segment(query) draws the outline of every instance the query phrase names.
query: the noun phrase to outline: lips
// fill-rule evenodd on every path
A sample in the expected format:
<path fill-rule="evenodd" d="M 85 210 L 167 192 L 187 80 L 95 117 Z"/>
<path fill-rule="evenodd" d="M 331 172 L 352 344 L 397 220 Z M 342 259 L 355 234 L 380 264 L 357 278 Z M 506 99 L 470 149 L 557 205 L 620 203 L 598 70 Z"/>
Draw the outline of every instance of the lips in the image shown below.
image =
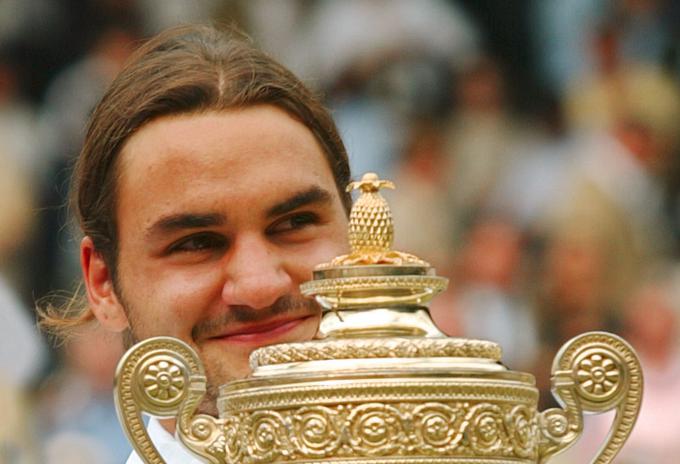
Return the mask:
<path fill-rule="evenodd" d="M 302 316 L 304 317 L 290 318 L 272 321 L 266 321 L 262 323 L 241 327 L 207 339 L 211 340 L 235 343 L 254 344 L 262 345 L 276 342 L 276 340 L 281 338 L 309 320 L 315 316 Z"/>

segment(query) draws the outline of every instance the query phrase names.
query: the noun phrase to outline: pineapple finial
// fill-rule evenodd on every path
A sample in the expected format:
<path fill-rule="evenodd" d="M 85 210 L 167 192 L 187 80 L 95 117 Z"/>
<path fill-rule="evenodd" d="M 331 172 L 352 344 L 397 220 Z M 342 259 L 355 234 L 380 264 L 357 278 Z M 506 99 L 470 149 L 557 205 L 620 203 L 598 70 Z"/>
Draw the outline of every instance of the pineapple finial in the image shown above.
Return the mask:
<path fill-rule="evenodd" d="M 349 242 L 351 250 L 350 254 L 337 257 L 330 263 L 321 267 L 369 264 L 411 264 L 426 265 L 427 263 L 412 255 L 392 250 L 394 232 L 392 217 L 389 205 L 379 192 L 381 188 L 395 189 L 394 183 L 388 180 L 380 179 L 376 173 L 368 172 L 362 176 L 362 180 L 351 182 L 347 187 L 347 191 L 361 189 L 361 194 L 352 207 L 349 224 Z"/>

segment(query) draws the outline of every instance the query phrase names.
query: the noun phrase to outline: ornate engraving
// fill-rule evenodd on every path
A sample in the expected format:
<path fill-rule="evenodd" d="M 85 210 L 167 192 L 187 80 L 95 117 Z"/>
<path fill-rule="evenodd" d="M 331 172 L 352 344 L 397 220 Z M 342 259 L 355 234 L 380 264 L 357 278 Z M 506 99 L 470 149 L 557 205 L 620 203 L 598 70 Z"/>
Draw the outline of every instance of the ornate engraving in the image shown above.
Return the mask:
<path fill-rule="evenodd" d="M 454 407 L 441 403 L 426 403 L 415 408 L 413 412 L 414 425 L 417 438 L 426 452 L 445 455 L 454 450 L 460 445 L 467 424 L 464 421 L 464 409 L 457 405 Z"/>
<path fill-rule="evenodd" d="M 597 402 L 607 401 L 620 392 L 623 385 L 622 380 L 622 369 L 619 361 L 613 358 L 607 350 L 598 349 L 584 353 L 580 359 L 576 361 L 577 367 L 576 375 L 578 382 L 579 393 L 590 401 Z"/>
<path fill-rule="evenodd" d="M 301 290 L 304 295 L 326 294 L 331 295 L 337 295 L 340 300 L 343 294 L 379 289 L 386 292 L 393 290 L 402 290 L 406 289 L 415 294 L 418 293 L 429 292 L 436 294 L 444 290 L 448 284 L 448 280 L 444 278 L 436 276 L 430 276 L 415 275 L 411 276 L 374 276 L 352 277 L 342 277 L 308 281 L 301 285 Z"/>
<path fill-rule="evenodd" d="M 254 369 L 259 366 L 296 362 L 336 359 L 412 358 L 443 357 L 464 357 L 489 359 L 495 361 L 499 361 L 501 357 L 501 350 L 498 344 L 486 341 L 455 338 L 390 338 L 384 339 L 325 340 L 302 343 L 292 343 L 263 347 L 253 352 L 251 356 L 251 365 Z"/>
<path fill-rule="evenodd" d="M 349 435 L 349 443 L 354 451 L 361 456 L 381 456 L 393 454 L 403 445 L 399 442 L 405 441 L 404 421 L 399 409 L 393 406 L 384 404 L 368 403 L 353 409 L 347 419 L 346 425 Z"/>
<path fill-rule="evenodd" d="M 242 427 L 241 421 L 239 415 L 233 415 L 226 418 L 223 422 L 223 436 L 225 437 L 225 441 L 223 450 L 225 454 L 225 463 L 230 462 L 240 463 L 244 461 L 243 452 L 244 448 L 241 442 L 241 438 L 238 434 Z M 228 462 L 227 458 L 231 459 Z"/>
<path fill-rule="evenodd" d="M 293 430 L 291 441 L 295 446 L 297 452 L 305 456 L 316 457 L 332 456 L 341 445 L 341 432 L 338 426 L 337 413 L 334 409 L 321 406 L 315 407 L 302 407 L 295 413 L 291 415 Z"/>
<path fill-rule="evenodd" d="M 185 392 L 184 388 L 188 375 L 186 369 L 181 365 L 171 359 L 154 360 L 141 368 L 141 376 L 143 383 L 143 390 L 147 397 L 148 401 L 156 403 L 160 405 L 177 405 L 182 399 Z"/>
<path fill-rule="evenodd" d="M 251 414 L 242 422 L 245 426 L 245 434 L 241 436 L 246 437 L 246 450 L 248 458 L 248 462 L 259 463 L 268 463 L 272 462 L 278 458 L 287 456 L 291 450 L 289 437 L 287 428 L 282 415 L 274 411 L 256 411 Z"/>
<path fill-rule="evenodd" d="M 472 408 L 467 414 L 466 420 L 470 422 L 466 432 L 466 437 L 475 453 L 482 456 L 487 455 L 501 455 L 509 440 L 505 432 L 502 409 L 497 405 L 493 404 L 481 404 Z"/>
<path fill-rule="evenodd" d="M 267 462 L 305 462 L 312 459 L 350 459 L 354 462 L 363 462 L 361 458 L 371 458 L 371 462 L 392 462 L 373 459 L 390 457 L 397 458 L 420 458 L 429 457 L 455 463 L 472 462 L 477 463 L 486 462 L 482 457 L 507 458 L 508 462 L 523 463 L 536 462 L 538 443 L 536 429 L 537 411 L 531 406 L 514 406 L 506 404 L 460 402 L 400 403 L 370 402 L 356 405 L 339 405 L 329 408 L 293 408 L 282 410 L 261 410 L 251 415 L 241 412 L 232 424 L 240 424 L 238 430 L 231 429 L 230 433 L 246 438 L 240 449 L 231 447 L 227 453 L 227 462 L 241 462 L 248 464 Z"/>
<path fill-rule="evenodd" d="M 536 442 L 538 435 L 537 413 L 532 409 L 524 405 L 519 405 L 512 409 L 510 415 L 506 416 L 506 426 L 511 443 L 516 454 L 521 457 L 527 458 L 536 456 Z"/>
<path fill-rule="evenodd" d="M 358 404 L 376 402 L 392 403 L 409 401 L 418 403 L 437 402 L 446 402 L 455 399 L 460 401 L 501 402 L 516 404 L 535 405 L 538 399 L 538 393 L 534 386 L 510 382 L 495 381 L 475 382 L 469 379 L 458 380 L 454 379 L 441 380 L 436 378 L 414 379 L 403 378 L 395 380 L 364 379 L 293 384 L 265 389 L 254 389 L 250 391 L 232 391 L 221 394 L 218 403 L 221 417 L 230 417 L 237 411 L 272 410 L 281 410 L 293 407 L 324 405 L 331 407 L 338 404 Z"/>
<path fill-rule="evenodd" d="M 387 290 L 407 288 L 414 291 L 419 291 L 432 288 L 434 292 L 441 290 L 447 285 L 447 281 L 438 276 L 425 276 L 415 275 L 413 276 L 375 276 L 353 277 L 341 277 L 337 278 L 306 282 L 303 287 L 305 294 L 322 293 L 333 291 L 345 292 L 380 289 Z"/>
<path fill-rule="evenodd" d="M 396 188 L 391 181 L 379 179 L 375 173 L 365 173 L 360 181 L 350 183 L 347 187 L 347 192 L 359 188 L 362 193 L 352 207 L 349 224 L 349 242 L 351 250 L 350 254 L 336 257 L 330 263 L 319 266 L 319 268 L 335 266 L 381 264 L 394 264 L 398 265 L 413 264 L 428 266 L 428 264 L 414 255 L 392 250 L 394 230 L 391 212 L 388 204 L 379 192 L 381 188 Z"/>
<path fill-rule="evenodd" d="M 395 189 L 394 184 L 390 181 L 379 179 L 375 173 L 365 173 L 360 182 L 351 182 L 347 187 L 347 191 L 358 189 L 362 192 L 358 200 L 354 203 L 350 217 L 349 232 L 349 242 L 353 253 L 369 253 L 374 251 L 385 252 L 391 249 L 393 242 L 393 223 L 390 208 L 378 191 L 382 188 Z"/>
<path fill-rule="evenodd" d="M 553 409 L 555 408 L 544 411 L 540 416 L 542 431 L 550 441 L 558 441 L 564 438 L 569 431 L 569 419 L 565 411 L 560 409 Z"/>

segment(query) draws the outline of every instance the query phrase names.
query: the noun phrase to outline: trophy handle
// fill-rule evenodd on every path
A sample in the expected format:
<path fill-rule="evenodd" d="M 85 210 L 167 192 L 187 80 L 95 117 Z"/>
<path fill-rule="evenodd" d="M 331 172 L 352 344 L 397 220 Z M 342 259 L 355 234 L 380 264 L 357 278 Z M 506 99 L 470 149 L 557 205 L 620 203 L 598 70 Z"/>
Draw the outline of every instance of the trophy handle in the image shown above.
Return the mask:
<path fill-rule="evenodd" d="M 195 351 L 186 343 L 171 337 L 156 337 L 141 341 L 126 352 L 119 362 L 115 378 L 114 397 L 119 420 L 131 444 L 145 464 L 166 464 L 151 440 L 142 421 L 142 412 L 160 418 L 177 418 L 177 436 L 185 447 L 205 461 L 214 464 L 225 463 L 219 458 L 225 453 L 219 445 L 223 440 L 220 421 L 208 415 L 193 415 L 206 392 L 206 379 L 203 367 Z"/>
<path fill-rule="evenodd" d="M 591 332 L 576 337 L 565 344 L 558 353 L 552 366 L 552 393 L 564 409 L 555 408 L 544 411 L 539 415 L 539 426 L 541 430 L 539 449 L 539 462 L 544 463 L 552 456 L 563 451 L 574 443 L 583 432 L 583 413 L 601 413 L 615 409 L 616 414 L 605 443 L 591 463 L 596 464 L 608 464 L 614 459 L 629 436 L 637 419 L 642 402 L 643 378 L 639 359 L 630 345 L 618 336 L 603 332 Z"/>

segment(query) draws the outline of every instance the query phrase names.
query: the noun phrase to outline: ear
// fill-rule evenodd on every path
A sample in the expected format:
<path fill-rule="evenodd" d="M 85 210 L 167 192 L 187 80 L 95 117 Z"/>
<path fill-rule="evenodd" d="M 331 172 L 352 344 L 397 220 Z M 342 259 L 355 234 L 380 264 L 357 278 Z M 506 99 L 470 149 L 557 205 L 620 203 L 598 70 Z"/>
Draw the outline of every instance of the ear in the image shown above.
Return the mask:
<path fill-rule="evenodd" d="M 115 293 L 113 283 L 109 269 L 102 256 L 95 248 L 91 238 L 87 235 L 81 242 L 80 255 L 83 274 L 90 308 L 101 325 L 109 330 L 119 332 L 129 328 L 129 322 L 126 314 Z"/>

